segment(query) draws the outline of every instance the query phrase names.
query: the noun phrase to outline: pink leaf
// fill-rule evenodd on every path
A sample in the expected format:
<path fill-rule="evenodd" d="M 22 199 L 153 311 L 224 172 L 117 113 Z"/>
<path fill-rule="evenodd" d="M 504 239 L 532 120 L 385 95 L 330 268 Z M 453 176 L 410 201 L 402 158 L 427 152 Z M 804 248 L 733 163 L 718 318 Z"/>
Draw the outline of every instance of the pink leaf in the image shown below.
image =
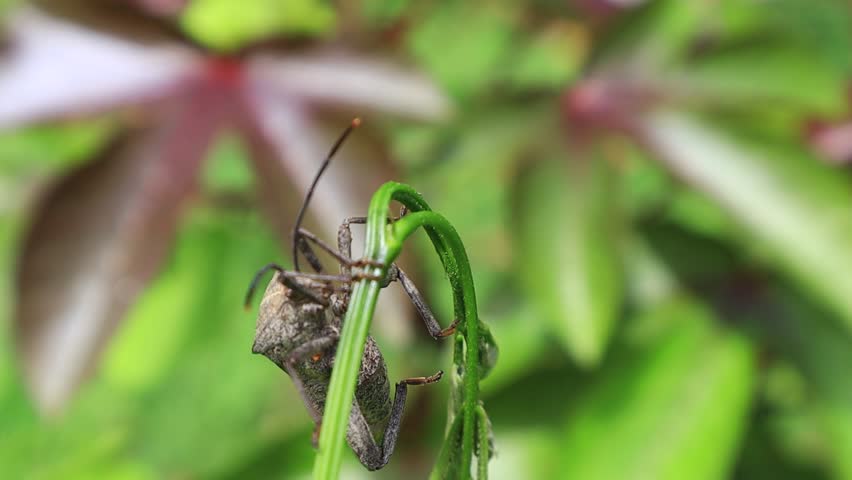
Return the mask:
<path fill-rule="evenodd" d="M 830 164 L 843 165 L 852 163 L 852 120 L 844 123 L 814 125 L 810 131 L 808 136 L 811 143 L 815 150 Z"/>
<path fill-rule="evenodd" d="M 93 364 L 103 345 L 127 310 L 157 270 L 172 240 L 181 205 L 191 191 L 206 148 L 221 121 L 221 111 L 203 95 L 197 95 L 172 107 L 174 112 L 154 129 L 127 135 L 99 160 L 89 164 L 62 180 L 44 197 L 25 242 L 19 265 L 17 281 L 16 341 L 30 389 L 42 410 L 55 411 L 62 406 Z"/>
<path fill-rule="evenodd" d="M 122 40 L 53 19 L 33 10 L 18 11 L 9 21 L 12 46 L 0 63 L 0 128 L 4 128 L 65 115 L 88 113 L 131 102 L 140 102 L 165 95 L 196 68 L 195 56 L 190 51 L 175 47 L 153 47 Z"/>
<path fill-rule="evenodd" d="M 384 62 L 354 58 L 340 53 L 334 55 L 326 54 L 322 55 L 277 57 L 269 55 L 259 55 L 249 61 L 250 74 L 259 89 L 289 97 L 298 97 L 312 102 L 348 105 L 357 110 L 368 109 L 425 119 L 440 119 L 450 114 L 451 107 L 445 96 L 429 81 L 421 75 L 404 71 Z"/>

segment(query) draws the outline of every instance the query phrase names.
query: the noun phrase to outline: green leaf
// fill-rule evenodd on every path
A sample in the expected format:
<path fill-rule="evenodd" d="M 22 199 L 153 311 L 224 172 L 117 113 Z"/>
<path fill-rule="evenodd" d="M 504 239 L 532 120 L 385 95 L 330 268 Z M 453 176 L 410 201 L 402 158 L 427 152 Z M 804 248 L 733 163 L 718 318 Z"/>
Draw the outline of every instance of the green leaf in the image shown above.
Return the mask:
<path fill-rule="evenodd" d="M 152 292 L 149 314 L 144 320 L 159 324 L 156 316 L 169 318 L 184 312 L 187 318 L 177 319 L 188 324 L 169 328 L 159 325 L 163 336 L 177 335 L 177 339 L 165 338 L 167 348 L 150 345 L 161 340 L 146 327 L 132 328 L 127 333 L 130 337 L 110 359 L 118 363 L 105 368 L 123 376 L 106 378 L 121 386 L 144 387 L 144 396 L 132 391 L 139 410 L 127 423 L 133 434 L 129 440 L 136 457 L 157 468 L 164 477 L 187 471 L 202 477 L 214 477 L 243 464 L 259 450 L 291 434 L 309 429 L 310 420 L 295 389 L 276 367 L 251 354 L 256 314 L 244 311 L 242 304 L 246 288 L 256 270 L 279 255 L 276 240 L 256 216 L 248 218 L 243 214 L 204 209 L 192 211 L 175 258 L 177 272 L 167 274 L 161 290 Z M 176 312 L 171 312 L 164 296 L 174 293 L 171 274 L 183 279 L 183 290 L 189 298 L 175 303 Z M 159 354 L 161 347 L 168 359 L 148 359 L 142 348 L 146 342 L 152 355 Z M 152 372 L 130 365 L 135 356 L 136 362 L 153 363 Z M 167 310 L 154 313 L 154 305 Z M 146 385 L 139 380 L 154 380 Z M 204 258 L 207 265 L 196 264 Z M 301 438 L 309 443 L 309 435 Z"/>
<path fill-rule="evenodd" d="M 245 192 L 251 191 L 254 186 L 252 172 L 249 167 L 243 146 L 236 137 L 227 136 L 217 139 L 209 157 L 208 162 L 203 171 L 204 186 L 218 193 L 224 192 L 228 193 Z"/>
<path fill-rule="evenodd" d="M 499 476 L 495 475 L 495 478 L 514 479 L 534 478 L 538 479 L 557 478 L 558 469 L 554 458 L 559 458 L 564 452 L 559 444 L 559 438 L 550 429 L 527 428 L 498 432 L 500 440 L 497 453 L 492 462 L 492 468 L 494 472 L 499 472 Z"/>
<path fill-rule="evenodd" d="M 638 68 L 649 73 L 679 57 L 687 50 L 695 36 L 706 22 L 707 15 L 716 10 L 716 5 L 703 2 L 686 2 L 679 0 L 654 0 L 646 2 L 629 15 L 623 15 L 616 24 L 607 29 L 607 35 L 595 44 L 595 63 L 604 66 L 620 63 L 633 68 Z"/>
<path fill-rule="evenodd" d="M 496 318 L 486 316 L 487 322 L 499 344 L 501 359 L 488 377 L 483 380 L 482 385 L 483 392 L 488 393 L 496 392 L 528 374 L 543 363 L 548 354 L 548 350 L 551 345 L 546 329 L 546 323 L 529 308 L 525 305 Z"/>
<path fill-rule="evenodd" d="M 411 0 L 366 0 L 360 4 L 364 19 L 372 26 L 383 27 L 392 26 L 394 22 L 399 21 L 411 4 Z"/>
<path fill-rule="evenodd" d="M 227 0 L 197 0 L 190 3 L 181 18 L 182 27 L 193 36 L 212 48 L 221 51 L 228 51 L 236 49 L 250 42 L 278 34 L 327 35 L 332 31 L 336 20 L 334 11 L 327 3 L 314 0 L 266 0 L 254 2 L 234 2 Z"/>
<path fill-rule="evenodd" d="M 820 453 L 827 457 L 836 479 L 852 480 L 852 384 L 848 381 L 849 367 L 852 363 L 852 338 L 842 332 L 836 321 L 832 321 L 831 315 L 813 305 L 790 288 L 775 288 L 771 293 L 772 302 L 780 307 L 776 310 L 762 309 L 763 326 L 772 322 L 772 328 L 765 330 L 765 334 L 801 369 L 808 383 L 806 398 L 824 438 Z"/>
<path fill-rule="evenodd" d="M 730 472 L 750 405 L 754 378 L 752 348 L 744 338 L 714 327 L 714 320 L 706 310 L 685 301 L 672 301 L 649 313 L 669 324 L 670 328 L 647 346 L 644 350 L 609 372 L 599 383 L 590 388 L 569 417 L 565 437 L 561 445 L 563 456 L 563 478 L 607 480 L 722 479 Z"/>
<path fill-rule="evenodd" d="M 761 17 L 778 37 L 793 40 L 807 48 L 813 57 L 826 61 L 848 73 L 852 71 L 852 58 L 849 54 L 852 44 L 852 11 L 847 0 L 825 0 L 818 2 L 807 0 L 775 0 L 768 12 L 764 6 L 751 2 L 747 2 L 760 13 Z"/>
<path fill-rule="evenodd" d="M 852 279 L 849 274 L 852 269 L 852 194 L 846 179 L 822 164 L 819 160 L 800 151 L 793 144 L 777 147 L 748 145 L 681 114 L 671 113 L 658 113 L 645 118 L 643 137 L 659 159 L 673 171 L 713 199 L 750 233 L 755 242 L 754 247 L 764 260 L 784 270 L 843 317 L 848 329 L 852 329 Z"/>
<path fill-rule="evenodd" d="M 593 366 L 600 361 L 612 331 L 621 300 L 621 268 L 616 236 L 611 173 L 603 162 L 587 158 L 571 158 L 566 161 L 552 161 L 536 165 L 521 178 L 518 185 L 517 236 L 518 244 L 516 260 L 527 295 L 532 301 L 542 321 L 548 322 L 559 335 L 566 349 L 580 365 Z"/>
<path fill-rule="evenodd" d="M 132 391 L 143 391 L 157 385 L 180 358 L 181 350 L 194 334 L 193 328 L 200 325 L 193 319 L 211 296 L 203 289 L 189 289 L 185 286 L 195 284 L 201 278 L 216 275 L 225 248 L 221 233 L 190 218 L 190 222 L 182 227 L 177 240 L 175 252 L 167 268 L 141 297 L 139 301 L 131 310 L 125 323 L 107 350 L 103 363 L 103 376 L 114 386 Z"/>
<path fill-rule="evenodd" d="M 577 74 L 588 52 L 588 34 L 580 23 L 555 22 L 515 49 L 513 67 L 505 72 L 513 86 L 522 89 L 561 89 Z"/>
<path fill-rule="evenodd" d="M 83 163 L 92 159 L 94 151 L 101 146 L 113 131 L 113 127 L 107 120 L 99 120 L 47 126 L 42 125 L 0 134 L 0 176 L 12 178 L 19 181 L 24 177 L 39 174 L 54 173 L 58 170 L 64 170 Z"/>
<path fill-rule="evenodd" d="M 758 45 L 745 48 L 741 47 L 703 56 L 684 65 L 682 69 L 670 72 L 661 80 L 674 95 L 684 95 L 686 100 L 709 104 L 716 108 L 722 106 L 751 109 L 760 107 L 794 109 L 823 114 L 836 114 L 845 111 L 846 78 L 839 72 L 813 56 L 810 52 L 797 48 Z"/>
<path fill-rule="evenodd" d="M 842 403 L 835 400 L 829 402 L 821 408 L 824 424 L 827 430 L 834 455 L 834 469 L 838 479 L 847 480 L 852 479 L 852 408 L 847 397 Z"/>
<path fill-rule="evenodd" d="M 495 77 L 504 64 L 504 60 L 513 42 L 512 12 L 494 5 L 476 5 L 465 2 L 446 2 L 419 22 L 407 37 L 408 48 L 421 66 L 429 72 L 452 94 L 462 99 L 480 93 Z"/>
<path fill-rule="evenodd" d="M 486 306 L 505 297 L 506 279 L 514 276 L 511 263 L 511 197 L 518 157 L 526 150 L 543 129 L 549 128 L 552 117 L 549 109 L 528 106 L 523 112 L 516 109 L 490 109 L 460 121 L 458 127 L 450 131 L 447 139 L 440 143 L 440 132 L 430 127 L 431 148 L 399 147 L 397 155 L 424 158 L 424 166 L 417 168 L 416 184 L 428 198 L 436 198 L 431 204 L 435 210 L 443 212 L 467 244 L 474 246 L 468 253 L 480 302 Z M 425 267 L 431 275 L 433 287 L 430 293 L 431 300 L 442 306 L 451 306 L 450 292 L 443 287 L 445 280 L 442 265 L 429 263 Z M 424 255 L 430 255 L 434 247 L 423 241 L 419 250 Z"/>

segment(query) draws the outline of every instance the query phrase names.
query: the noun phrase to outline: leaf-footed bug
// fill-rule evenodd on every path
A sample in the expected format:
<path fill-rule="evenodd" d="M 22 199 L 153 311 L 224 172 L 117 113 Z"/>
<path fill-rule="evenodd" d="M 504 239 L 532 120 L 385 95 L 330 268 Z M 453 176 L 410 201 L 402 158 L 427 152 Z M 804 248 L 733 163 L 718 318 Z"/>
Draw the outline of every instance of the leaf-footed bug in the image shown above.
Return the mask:
<path fill-rule="evenodd" d="M 301 223 L 318 181 L 338 149 L 360 121 L 357 117 L 335 142 L 313 180 L 296 219 L 292 234 L 293 271 L 288 271 L 276 264 L 269 264 L 259 270 L 250 284 L 245 301 L 247 308 L 257 284 L 267 271 L 276 271 L 261 301 L 252 351 L 266 356 L 291 377 L 316 425 L 314 443 L 318 435 L 343 319 L 347 311 L 352 282 L 368 277 L 360 268 L 377 265 L 367 260 L 353 260 L 351 254 L 351 224 L 363 224 L 367 220 L 363 217 L 345 218 L 338 231 L 338 246 L 336 250 L 308 231 L 301 228 Z M 387 369 L 379 348 L 372 337 L 367 337 L 347 431 L 346 440 L 364 466 L 370 470 L 377 470 L 386 465 L 394 450 L 409 385 L 422 385 L 437 382 L 443 374 L 442 370 L 430 376 L 403 379 L 396 384 L 394 399 L 391 403 Z M 371 278 L 381 282 L 382 288 L 397 280 L 411 299 L 432 337 L 438 339 L 455 333 L 458 319 L 443 330 L 413 282 L 396 264 L 389 266 L 386 278 Z M 341 266 L 338 274 L 326 274 L 309 241 L 335 258 Z M 300 272 L 299 253 L 303 255 L 315 273 Z"/>

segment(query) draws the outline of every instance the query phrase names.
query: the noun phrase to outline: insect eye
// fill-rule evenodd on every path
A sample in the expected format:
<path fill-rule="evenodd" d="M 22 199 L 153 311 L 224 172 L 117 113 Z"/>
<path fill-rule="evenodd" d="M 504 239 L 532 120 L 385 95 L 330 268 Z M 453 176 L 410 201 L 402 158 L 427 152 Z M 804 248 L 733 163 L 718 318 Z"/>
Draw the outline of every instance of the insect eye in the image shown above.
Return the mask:
<path fill-rule="evenodd" d="M 311 356 L 311 360 L 314 362 L 318 362 L 322 357 L 323 356 L 319 353 L 316 353 Z"/>

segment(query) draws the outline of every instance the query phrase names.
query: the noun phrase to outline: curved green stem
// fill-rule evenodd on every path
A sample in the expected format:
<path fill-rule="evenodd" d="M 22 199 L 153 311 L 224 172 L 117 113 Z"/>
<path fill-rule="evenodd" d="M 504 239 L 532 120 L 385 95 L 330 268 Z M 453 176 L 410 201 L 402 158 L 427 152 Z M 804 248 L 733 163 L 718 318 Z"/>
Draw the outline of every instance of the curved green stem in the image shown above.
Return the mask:
<path fill-rule="evenodd" d="M 367 267 L 366 272 L 374 276 L 385 277 L 388 267 L 398 256 L 406 239 L 420 227 L 425 229 L 436 249 L 452 286 L 455 316 L 460 320 L 457 335 L 463 335 L 465 347 L 463 359 L 455 358 L 453 363 L 463 367 L 463 400 L 460 410 L 453 408 L 447 425 L 454 425 L 454 415 L 461 414 L 461 455 L 454 457 L 459 459 L 458 471 L 465 477 L 469 477 L 473 454 L 479 391 L 480 361 L 479 348 L 479 322 L 472 276 L 466 252 L 457 232 L 443 216 L 431 211 L 424 199 L 410 186 L 389 181 L 376 191 L 369 206 L 364 258 L 380 262 L 384 267 Z M 378 281 L 364 279 L 355 284 L 344 321 L 328 392 L 314 473 L 314 479 L 331 480 L 339 477 L 344 441 L 363 351 L 380 288 Z M 392 224 L 387 223 L 390 203 L 395 200 L 406 206 L 410 213 Z"/>

